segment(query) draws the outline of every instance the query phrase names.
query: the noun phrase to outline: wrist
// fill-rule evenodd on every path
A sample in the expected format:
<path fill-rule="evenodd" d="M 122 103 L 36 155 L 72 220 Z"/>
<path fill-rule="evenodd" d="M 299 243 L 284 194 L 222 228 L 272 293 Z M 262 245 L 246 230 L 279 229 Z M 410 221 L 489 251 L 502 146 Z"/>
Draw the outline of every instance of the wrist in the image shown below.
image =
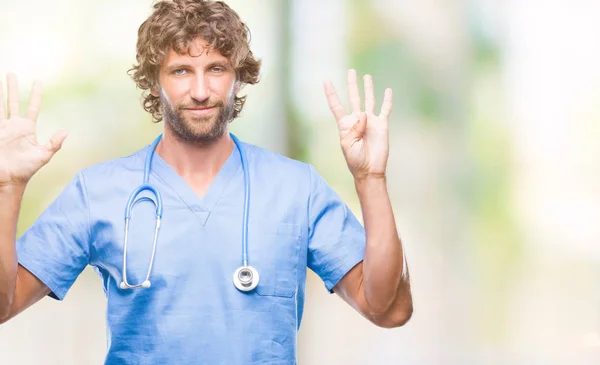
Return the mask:
<path fill-rule="evenodd" d="M 387 183 L 385 174 L 371 174 L 360 177 L 355 177 L 354 179 L 355 187 L 360 198 L 368 195 L 370 196 L 374 193 L 380 191 L 387 191 Z"/>
<path fill-rule="evenodd" d="M 386 181 L 386 173 L 384 172 L 382 173 L 368 173 L 354 176 L 354 179 L 355 183 L 360 183 L 377 182 Z"/>
<path fill-rule="evenodd" d="M 0 183 L 0 195 L 5 196 L 23 195 L 26 187 L 26 183 Z"/>

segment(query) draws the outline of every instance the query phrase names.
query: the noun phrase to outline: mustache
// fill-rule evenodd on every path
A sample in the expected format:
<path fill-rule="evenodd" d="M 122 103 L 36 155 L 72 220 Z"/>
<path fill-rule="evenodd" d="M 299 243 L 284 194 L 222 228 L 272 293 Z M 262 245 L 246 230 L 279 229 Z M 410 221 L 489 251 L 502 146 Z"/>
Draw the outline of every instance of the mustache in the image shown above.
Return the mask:
<path fill-rule="evenodd" d="M 179 110 L 193 108 L 197 108 L 218 107 L 222 107 L 224 106 L 224 102 L 219 100 L 212 100 L 208 99 L 201 102 L 194 100 L 193 99 L 191 103 L 182 104 L 184 105 L 179 105 L 177 109 Z"/>

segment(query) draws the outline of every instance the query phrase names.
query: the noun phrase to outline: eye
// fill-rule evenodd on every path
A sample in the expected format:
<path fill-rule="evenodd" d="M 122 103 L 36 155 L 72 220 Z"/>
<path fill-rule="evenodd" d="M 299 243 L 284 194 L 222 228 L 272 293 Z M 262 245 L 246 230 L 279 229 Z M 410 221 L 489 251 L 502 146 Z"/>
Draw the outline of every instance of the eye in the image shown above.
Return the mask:
<path fill-rule="evenodd" d="M 215 66 L 211 68 L 211 71 L 216 73 L 220 73 L 224 71 L 225 70 L 221 67 L 219 66 Z"/>
<path fill-rule="evenodd" d="M 174 76 L 175 75 L 180 75 L 178 76 L 184 75 L 187 71 L 184 69 L 177 69 L 173 71 Z"/>

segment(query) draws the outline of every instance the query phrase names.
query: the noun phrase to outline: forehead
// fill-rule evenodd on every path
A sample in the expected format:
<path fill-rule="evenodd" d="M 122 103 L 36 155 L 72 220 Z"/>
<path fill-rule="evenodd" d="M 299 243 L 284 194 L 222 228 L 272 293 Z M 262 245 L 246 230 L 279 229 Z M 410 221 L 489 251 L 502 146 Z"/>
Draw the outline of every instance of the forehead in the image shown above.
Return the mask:
<path fill-rule="evenodd" d="M 229 62 L 228 58 L 222 55 L 220 51 L 215 49 L 210 48 L 209 43 L 200 37 L 196 37 L 189 45 L 188 48 L 183 49 L 181 54 L 176 52 L 173 47 L 170 49 L 163 63 L 163 67 L 168 67 L 170 64 L 183 62 L 196 64 L 197 63 L 224 62 Z"/>

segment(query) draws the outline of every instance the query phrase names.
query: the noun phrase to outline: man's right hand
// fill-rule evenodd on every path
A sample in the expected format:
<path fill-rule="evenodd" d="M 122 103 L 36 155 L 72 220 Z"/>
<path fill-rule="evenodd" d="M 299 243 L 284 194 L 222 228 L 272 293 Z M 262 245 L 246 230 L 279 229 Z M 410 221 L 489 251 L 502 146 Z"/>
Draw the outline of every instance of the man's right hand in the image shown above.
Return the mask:
<path fill-rule="evenodd" d="M 20 117 L 19 104 L 19 95 L 17 79 L 16 75 L 10 73 L 7 77 L 8 104 L 8 115 L 4 108 L 4 99 L 2 91 L 2 85 L 0 81 L 0 188 L 10 186 L 24 186 L 35 173 L 48 162 L 61 147 L 63 142 L 67 135 L 66 131 L 62 130 L 53 135 L 47 144 L 42 145 L 38 144 L 36 134 L 36 121 L 40 110 L 42 90 L 41 82 L 36 80 L 34 83 L 25 117 Z"/>

